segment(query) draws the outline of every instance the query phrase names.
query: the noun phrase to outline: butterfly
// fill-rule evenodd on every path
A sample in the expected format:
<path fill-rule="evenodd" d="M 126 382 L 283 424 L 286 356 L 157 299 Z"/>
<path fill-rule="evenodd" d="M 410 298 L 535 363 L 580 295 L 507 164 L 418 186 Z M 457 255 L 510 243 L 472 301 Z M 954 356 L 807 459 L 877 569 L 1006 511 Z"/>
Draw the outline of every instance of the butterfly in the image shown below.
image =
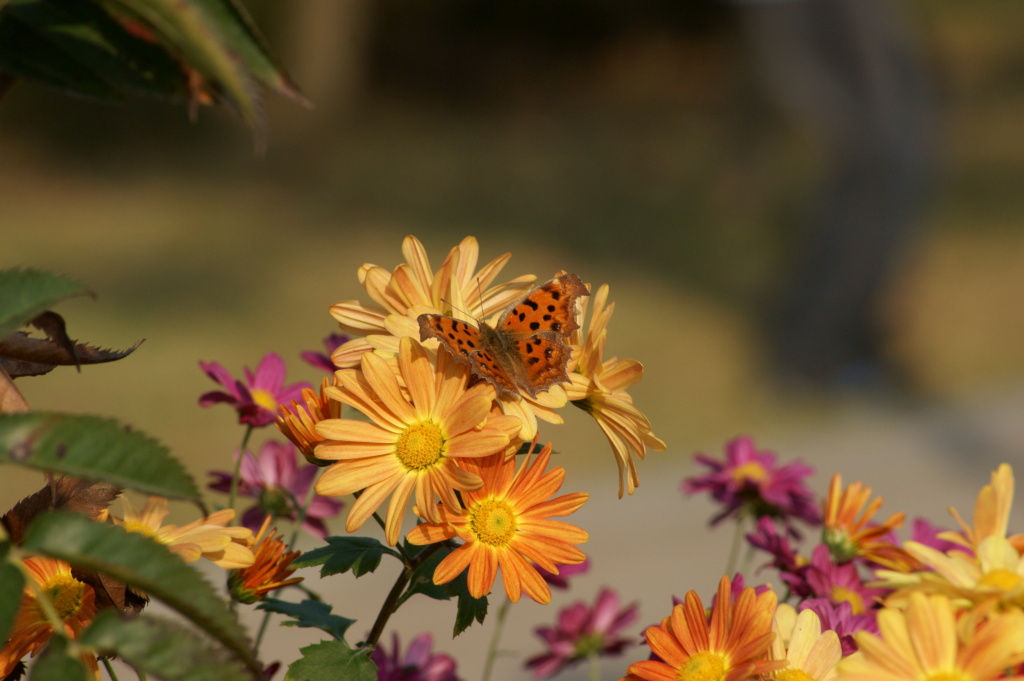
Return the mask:
<path fill-rule="evenodd" d="M 480 320 L 476 327 L 465 321 L 438 314 L 422 314 L 418 318 L 422 340 L 437 339 L 456 361 L 470 365 L 474 374 L 494 385 L 500 395 L 514 395 L 524 391 L 532 397 L 554 385 L 570 381 L 565 367 L 571 356 L 571 349 L 564 340 L 578 328 L 576 301 L 590 293 L 577 274 L 566 273 L 556 277 L 531 291 L 524 297 L 504 311 L 493 328 Z"/>

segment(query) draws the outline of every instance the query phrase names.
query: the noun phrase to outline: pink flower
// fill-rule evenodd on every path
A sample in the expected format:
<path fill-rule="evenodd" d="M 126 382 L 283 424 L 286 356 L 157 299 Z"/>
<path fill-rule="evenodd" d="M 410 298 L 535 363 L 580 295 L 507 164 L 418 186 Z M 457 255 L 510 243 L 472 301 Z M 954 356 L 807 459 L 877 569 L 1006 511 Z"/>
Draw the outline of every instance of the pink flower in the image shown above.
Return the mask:
<path fill-rule="evenodd" d="M 347 335 L 332 333 L 322 341 L 326 350 L 326 354 L 313 351 L 305 351 L 300 354 L 300 357 L 313 367 L 332 374 L 338 369 L 331 359 L 331 355 L 336 348 L 350 340 Z"/>
<path fill-rule="evenodd" d="M 792 546 L 790 539 L 787 535 L 780 534 L 773 519 L 767 517 L 763 517 L 758 520 L 755 532 L 746 535 L 748 542 L 753 546 L 767 552 L 773 556 L 772 561 L 766 565 L 774 568 L 780 573 L 780 577 L 788 586 L 793 593 L 799 597 L 807 597 L 812 593 L 806 584 L 803 564 L 807 561 L 799 556 Z"/>
<path fill-rule="evenodd" d="M 813 492 L 804 485 L 804 480 L 814 472 L 812 468 L 798 461 L 776 467 L 776 454 L 766 451 L 758 452 L 751 437 L 739 437 L 727 443 L 724 461 L 718 461 L 702 454 L 695 456 L 697 462 L 711 468 L 709 473 L 684 479 L 682 489 L 687 495 L 708 490 L 714 499 L 724 505 L 724 509 L 711 520 L 712 526 L 729 516 L 741 518 L 751 516 L 755 518 L 770 517 L 779 519 L 786 527 L 790 535 L 798 538 L 799 534 L 792 523 L 798 519 L 814 526 L 820 524 L 820 517 Z"/>
<path fill-rule="evenodd" d="M 798 606 L 798 610 L 810 609 L 816 613 L 820 619 L 822 630 L 833 630 L 839 636 L 844 657 L 856 651 L 857 647 L 853 637 L 854 633 L 862 630 L 878 634 L 878 628 L 876 617 L 877 610 L 873 609 L 860 614 L 853 614 L 851 604 L 847 601 L 837 604 L 826 598 L 813 598 L 802 601 Z"/>
<path fill-rule="evenodd" d="M 244 367 L 245 381 L 235 379 L 221 364 L 200 362 L 200 367 L 210 378 L 224 387 L 226 391 L 213 391 L 203 394 L 199 399 L 200 406 L 207 407 L 223 402 L 231 405 L 239 413 L 239 422 L 255 427 L 265 426 L 276 421 L 279 403 L 288 403 L 292 400 L 301 401 L 302 388 L 312 388 L 305 382 L 284 386 L 286 368 L 283 359 L 275 353 L 268 353 L 261 361 L 254 374 L 248 367 Z"/>
<path fill-rule="evenodd" d="M 558 574 L 553 573 L 539 566 L 536 566 L 537 570 L 540 575 L 551 587 L 562 590 L 567 590 L 569 587 L 569 578 L 587 572 L 590 566 L 589 557 L 581 563 L 570 565 L 560 565 Z"/>
<path fill-rule="evenodd" d="M 393 635 L 393 651 L 389 656 L 380 642 L 370 655 L 371 660 L 378 666 L 377 681 L 460 681 L 455 672 L 455 662 L 448 654 L 431 654 L 432 637 L 428 632 L 414 638 L 409 645 L 404 661 L 399 654 L 400 646 L 397 634 Z"/>
<path fill-rule="evenodd" d="M 535 679 L 547 678 L 569 666 L 592 656 L 619 655 L 625 647 L 635 642 L 629 638 L 616 638 L 620 631 L 631 624 L 637 617 L 637 607 L 632 605 L 620 611 L 618 595 L 613 589 L 601 589 L 593 608 L 581 601 L 559 611 L 557 627 L 537 627 L 536 632 L 545 642 L 550 650 L 528 660 L 525 667 L 532 668 Z"/>
<path fill-rule="evenodd" d="M 970 548 L 939 537 L 939 534 L 946 531 L 945 529 L 934 525 L 924 518 L 916 518 L 913 523 L 911 530 L 911 540 L 945 553 L 951 550 L 956 550 L 964 552 L 971 552 Z"/>
<path fill-rule="evenodd" d="M 806 581 L 814 596 L 826 598 L 836 604 L 848 602 L 854 615 L 862 614 L 874 608 L 881 597 L 888 593 L 887 589 L 876 587 L 868 587 L 860 576 L 856 562 L 837 564 L 833 563 L 828 547 L 820 543 L 813 551 L 811 561 L 805 573 Z"/>
<path fill-rule="evenodd" d="M 297 464 L 297 450 L 293 445 L 274 441 L 266 441 L 256 456 L 247 451 L 243 453 L 239 474 L 238 495 L 257 498 L 257 503 L 243 513 L 241 522 L 246 527 L 258 531 L 266 515 L 297 521 L 299 509 L 304 502 L 318 470 L 317 466 L 310 464 L 299 468 Z M 327 537 L 327 528 L 323 520 L 338 515 L 344 506 L 341 502 L 316 494 L 309 505 L 302 526 L 309 533 L 320 538 Z M 223 492 L 229 492 L 232 475 L 225 471 L 209 471 L 217 479 L 208 486 L 212 489 Z"/>

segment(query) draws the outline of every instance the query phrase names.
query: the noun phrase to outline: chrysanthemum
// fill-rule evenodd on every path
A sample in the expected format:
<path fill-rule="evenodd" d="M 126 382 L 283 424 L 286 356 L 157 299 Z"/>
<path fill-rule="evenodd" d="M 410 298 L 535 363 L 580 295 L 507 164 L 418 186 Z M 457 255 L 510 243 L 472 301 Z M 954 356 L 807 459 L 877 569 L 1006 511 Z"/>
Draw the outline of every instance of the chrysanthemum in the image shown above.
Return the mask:
<path fill-rule="evenodd" d="M 805 479 L 813 474 L 813 469 L 799 460 L 780 466 L 776 466 L 776 455 L 771 451 L 757 451 L 752 438 L 740 437 L 726 443 L 724 460 L 720 461 L 701 454 L 695 456 L 695 461 L 711 469 L 707 474 L 685 478 L 681 487 L 687 495 L 707 490 L 724 508 L 710 522 L 714 525 L 726 518 L 751 516 L 758 519 L 768 517 L 776 519 L 785 526 L 790 535 L 796 538 L 800 536 L 794 524 L 798 520 L 813 526 L 820 524 L 820 516 L 814 504 L 815 494 L 805 485 Z"/>
<path fill-rule="evenodd" d="M 268 514 L 254 539 L 253 551 L 255 558 L 254 564 L 247 568 L 231 571 L 228 578 L 228 590 L 234 600 L 244 603 L 254 603 L 262 599 L 266 594 L 278 589 L 301 582 L 303 577 L 291 577 L 296 568 L 291 567 L 291 562 L 302 552 L 298 551 L 285 551 L 285 545 L 276 535 L 276 529 L 267 532 L 272 518 Z"/>
<path fill-rule="evenodd" d="M 603 284 L 594 295 L 586 339 L 582 340 L 582 328 L 573 333 L 570 343 L 582 349 L 569 361 L 571 383 L 564 387 L 568 399 L 576 406 L 591 414 L 610 442 L 615 456 L 619 475 L 618 497 L 622 498 L 624 490 L 632 495 L 639 482 L 635 459 L 644 460 L 648 447 L 656 451 L 665 451 L 666 444 L 654 435 L 649 420 L 635 407 L 627 389 L 642 381 L 643 367 L 637 360 L 612 358 L 604 360 L 603 355 L 607 333 L 606 328 L 615 304 L 607 304 L 609 286 Z"/>
<path fill-rule="evenodd" d="M 149 536 L 163 544 L 187 562 L 193 562 L 203 557 L 225 569 L 245 568 L 253 564 L 254 557 L 250 547 L 252 539 L 252 531 L 245 527 L 227 527 L 235 514 L 232 509 L 223 509 L 180 527 L 176 525 L 164 525 L 163 521 L 169 511 L 167 499 L 159 496 L 150 496 L 142 511 L 137 511 L 126 497 L 122 497 L 124 511 L 122 518 L 111 516 L 114 523 L 131 532 L 136 532 Z"/>
<path fill-rule="evenodd" d="M 256 499 L 256 503 L 244 512 L 240 523 L 254 532 L 260 528 L 266 515 L 297 521 L 302 506 L 319 469 L 310 463 L 299 468 L 295 448 L 290 444 L 267 439 L 255 456 L 247 451 L 242 453 L 237 491 L 239 495 Z M 304 530 L 321 539 L 327 536 L 327 527 L 324 521 L 338 515 L 343 507 L 341 501 L 314 494 L 306 509 L 302 525 Z M 210 472 L 216 479 L 208 486 L 212 489 L 227 493 L 231 489 L 232 473 L 214 470 Z"/>
<path fill-rule="evenodd" d="M 330 418 L 340 418 L 341 403 L 329 397 L 326 393 L 330 381 L 325 378 L 321 384 L 319 395 L 308 389 L 302 390 L 302 402 L 292 401 L 290 407 L 283 404 L 279 406 L 279 415 L 276 422 L 278 428 L 299 450 L 308 462 L 321 466 L 328 464 L 316 458 L 314 452 L 316 445 L 325 440 L 314 428 L 320 421 Z"/>
<path fill-rule="evenodd" d="M 357 366 L 365 352 L 372 349 L 387 350 L 392 354 L 398 351 L 398 338 L 405 336 L 419 338 L 417 318 L 422 313 L 448 313 L 454 308 L 487 317 L 501 311 L 527 292 L 535 278 L 531 275 L 520 277 L 508 283 L 492 287 L 492 283 L 511 256 L 508 252 L 476 270 L 480 248 L 474 237 L 467 237 L 451 250 L 439 269 L 432 271 L 425 249 L 415 237 L 407 236 L 401 245 L 406 261 L 390 272 L 376 265 L 364 264 L 358 271 L 359 279 L 373 303 L 366 305 L 357 300 L 342 301 L 331 306 L 330 311 L 342 330 L 358 336 L 337 348 L 331 358 L 336 366 L 349 368 Z"/>
<path fill-rule="evenodd" d="M 904 521 L 903 512 L 894 513 L 882 523 L 873 524 L 872 519 L 885 501 L 879 496 L 868 503 L 872 490 L 858 481 L 843 489 L 840 475 L 835 474 L 832 478 L 823 513 L 823 541 L 829 548 L 837 562 L 845 562 L 859 556 L 877 564 L 894 569 L 906 571 L 914 568 L 916 563 L 903 549 L 890 543 L 886 537 Z"/>
<path fill-rule="evenodd" d="M 939 679 L 962 681 L 982 681 L 1003 678 L 1006 670 L 1024 659 L 1024 627 L 1019 613 L 992 615 L 971 628 L 958 626 L 955 610 L 948 598 L 942 595 L 927 596 L 921 593 L 911 593 L 906 611 L 887 608 L 878 613 L 879 637 L 862 631 L 855 636 L 860 652 L 840 661 L 837 681 L 935 681 Z"/>
<path fill-rule="evenodd" d="M 835 603 L 846 602 L 850 603 L 853 614 L 861 614 L 869 609 L 888 592 L 885 588 L 866 585 L 858 570 L 857 564 L 852 562 L 837 564 L 833 562 L 827 547 L 819 544 L 812 553 L 811 561 L 805 572 L 806 581 L 814 596 L 827 598 Z"/>
<path fill-rule="evenodd" d="M 717 681 L 739 681 L 767 673 L 785 666 L 785 662 L 768 660 L 766 656 L 772 637 L 772 623 L 777 604 L 775 592 L 768 590 L 757 596 L 753 587 L 745 588 L 739 598 L 733 601 L 731 583 L 726 575 L 720 581 L 709 621 L 700 597 L 692 589 L 662 622 L 645 630 L 645 636 L 652 652 L 658 658 L 632 663 L 621 681 L 675 681 L 713 679 Z"/>
<path fill-rule="evenodd" d="M 65 634 L 75 639 L 88 625 L 96 613 L 93 588 L 74 578 L 69 564 L 63 561 L 42 557 L 32 557 L 24 560 L 23 565 L 29 578 L 49 599 L 55 611 L 62 621 Z M 53 627 L 41 608 L 32 584 L 26 584 L 21 595 L 21 603 L 7 641 L 0 652 L 0 679 L 9 674 L 24 656 L 37 654 L 46 644 L 54 632 Z M 87 654 L 82 656 L 83 661 L 96 673 L 98 667 L 95 655 Z M 4 594 L 4 598 L 17 598 L 16 594 Z"/>
<path fill-rule="evenodd" d="M 789 533 L 780 532 L 774 519 L 766 516 L 758 519 L 755 532 L 746 534 L 747 541 L 754 547 L 765 551 L 771 555 L 772 559 L 768 565 L 776 569 L 780 577 L 797 597 L 806 597 L 812 593 L 806 582 L 806 570 L 809 562 L 806 557 L 797 553 L 793 547 Z"/>
<path fill-rule="evenodd" d="M 780 681 L 830 681 L 836 677 L 836 666 L 842 656 L 842 649 L 837 633 L 829 630 L 823 631 L 818 617 L 812 610 L 803 610 L 798 615 L 794 608 L 787 604 L 779 604 L 773 627 L 776 634 L 770 649 L 770 658 L 774 660 L 785 660 L 787 667 L 772 672 L 771 677 Z"/>
<path fill-rule="evenodd" d="M 851 654 L 858 649 L 853 637 L 856 632 L 863 631 L 874 633 L 878 632 L 876 617 L 879 610 L 871 609 L 859 614 L 853 614 L 852 607 L 849 601 L 836 603 L 826 598 L 808 598 L 801 601 L 799 605 L 800 610 L 812 610 L 818 617 L 823 629 L 835 632 L 839 638 L 844 656 Z"/>
<path fill-rule="evenodd" d="M 950 532 L 941 533 L 939 537 L 975 551 L 986 538 L 997 537 L 1008 539 L 1018 551 L 1024 551 L 1024 535 L 1007 536 L 1008 525 L 1015 489 L 1015 482 L 1012 468 L 1003 462 L 991 475 L 991 482 L 980 490 L 976 500 L 973 516 L 973 525 L 968 525 L 954 508 L 949 510 L 961 528 L 962 533 Z"/>
<path fill-rule="evenodd" d="M 223 402 L 232 406 L 239 415 L 239 422 L 254 427 L 261 427 L 274 422 L 277 417 L 278 405 L 300 398 L 302 388 L 310 388 L 309 384 L 304 382 L 284 386 L 286 370 L 284 360 L 275 353 L 267 353 L 253 373 L 247 366 L 244 370 L 244 380 L 235 379 L 221 364 L 200 362 L 200 366 L 211 379 L 223 386 L 225 390 L 207 392 L 199 398 L 199 406 L 208 407 Z"/>
<path fill-rule="evenodd" d="M 558 566 L 581 563 L 586 557 L 575 545 L 587 541 L 588 533 L 569 523 L 549 519 L 571 515 L 585 503 L 589 495 L 585 493 L 571 493 L 551 499 L 564 481 L 565 471 L 560 466 L 544 473 L 551 456 L 550 443 L 535 458 L 528 454 L 519 469 L 515 469 L 516 458 L 497 454 L 485 460 L 469 460 L 464 465 L 483 479 L 483 486 L 464 495 L 465 508 L 453 513 L 439 505 L 440 523 L 423 522 L 408 533 L 408 541 L 419 546 L 459 537 L 464 543 L 440 562 L 433 576 L 434 584 L 448 583 L 468 568 L 468 588 L 473 597 L 482 597 L 490 591 L 500 567 L 506 594 L 510 601 L 517 602 L 523 592 L 539 603 L 549 603 L 551 596 L 550 589 L 532 562 L 549 571 L 557 572 Z M 418 505 L 418 512 L 425 516 L 425 509 Z"/>
<path fill-rule="evenodd" d="M 378 644 L 369 656 L 378 669 L 377 681 L 460 681 L 455 672 L 456 665 L 454 659 L 445 654 L 432 652 L 433 639 L 430 633 L 423 633 L 413 639 L 403 657 L 398 635 L 394 633 L 392 649 L 389 655 L 383 644 Z"/>
<path fill-rule="evenodd" d="M 533 671 L 534 677 L 540 679 L 556 675 L 564 669 L 583 660 L 601 656 L 612 656 L 621 654 L 625 647 L 635 643 L 635 638 L 623 638 L 619 634 L 637 618 L 637 606 L 632 605 L 620 610 L 618 594 L 614 590 L 606 588 L 601 590 L 593 606 L 579 601 L 559 611 L 557 627 L 538 627 L 535 632 L 544 642 L 548 649 L 545 653 L 533 657 L 526 661 L 525 666 Z"/>
<path fill-rule="evenodd" d="M 454 489 L 463 493 L 481 486 L 480 476 L 457 466 L 455 461 L 486 456 L 503 451 L 521 427 L 517 418 L 489 414 L 496 393 L 491 385 L 479 383 L 468 389 L 469 368 L 450 359 L 447 353 L 437 353 L 435 365 L 424 348 L 411 337 L 401 339 L 396 372 L 386 360 L 369 352 L 364 358 L 361 370 L 342 370 L 335 376 L 340 386 L 328 389 L 328 394 L 368 415 L 371 422 L 329 418 L 316 425 L 318 433 L 328 439 L 314 450 L 317 458 L 337 461 L 317 480 L 316 491 L 329 497 L 361 492 L 347 515 L 346 530 L 351 533 L 360 527 L 390 494 L 385 533 L 387 541 L 393 546 L 398 540 L 408 500 L 415 489 L 416 503 L 429 519 L 439 520 L 434 502 L 438 499 L 453 513 L 460 508 Z"/>

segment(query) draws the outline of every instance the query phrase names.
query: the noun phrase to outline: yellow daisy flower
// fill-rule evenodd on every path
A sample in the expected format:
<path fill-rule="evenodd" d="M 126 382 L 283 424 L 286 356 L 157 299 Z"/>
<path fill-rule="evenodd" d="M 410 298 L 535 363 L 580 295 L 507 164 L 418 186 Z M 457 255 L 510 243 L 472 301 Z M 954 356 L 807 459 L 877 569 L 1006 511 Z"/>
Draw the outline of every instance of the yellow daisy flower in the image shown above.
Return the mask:
<path fill-rule="evenodd" d="M 953 532 L 941 533 L 940 537 L 967 547 L 976 552 L 983 541 L 990 537 L 1007 538 L 1019 552 L 1024 550 L 1024 535 L 1007 536 L 1008 524 L 1014 496 L 1015 484 L 1012 468 L 1004 462 L 991 474 L 991 482 L 980 490 L 975 503 L 972 527 L 966 523 L 954 508 L 949 510 L 961 528 L 961 533 Z"/>
<path fill-rule="evenodd" d="M 823 540 L 837 562 L 847 562 L 858 555 L 880 565 L 903 571 L 908 571 L 918 566 L 906 551 L 888 542 L 884 537 L 902 525 L 905 515 L 901 512 L 895 513 L 883 522 L 873 524 L 872 519 L 885 501 L 879 496 L 868 503 L 872 490 L 859 481 L 842 490 L 841 475 L 834 474 L 823 509 Z"/>
<path fill-rule="evenodd" d="M 516 457 L 492 456 L 487 459 L 467 461 L 464 465 L 483 479 L 483 486 L 464 495 L 465 508 L 454 513 L 439 505 L 440 522 L 425 522 L 412 529 L 407 536 L 410 543 L 420 545 L 435 543 L 457 537 L 464 542 L 440 562 L 433 576 L 434 584 L 443 584 L 451 581 L 468 568 L 468 588 L 473 597 L 482 597 L 490 591 L 500 567 L 505 592 L 510 601 L 517 602 L 523 592 L 538 603 L 547 604 L 551 598 L 550 588 L 537 570 L 536 565 L 557 574 L 559 565 L 579 564 L 585 560 L 585 554 L 574 545 L 587 541 L 588 533 L 570 523 L 549 519 L 570 515 L 580 508 L 590 496 L 585 493 L 571 493 L 551 499 L 564 482 L 565 472 L 560 466 L 545 472 L 551 456 L 550 443 L 535 458 L 528 454 L 517 472 L 515 467 Z M 426 515 L 421 505 L 416 512 Z"/>
<path fill-rule="evenodd" d="M 985 681 L 1002 678 L 1008 669 L 1024 660 L 1024 627 L 1019 613 L 994 615 L 970 628 L 957 626 L 957 616 L 953 605 L 946 596 L 911 593 L 906 610 L 886 608 L 878 613 L 879 635 L 862 631 L 854 634 L 859 651 L 839 663 L 837 681 Z M 974 623 L 973 619 L 967 618 L 965 622 Z"/>
<path fill-rule="evenodd" d="M 63 561 L 42 557 L 26 558 L 23 563 L 27 576 L 50 600 L 63 624 L 65 635 L 75 638 L 86 628 L 96 614 L 95 595 L 92 587 L 74 578 L 69 564 Z M 0 651 L 0 678 L 7 676 L 22 658 L 28 655 L 36 655 L 46 644 L 55 631 L 40 606 L 32 585 L 27 583 L 22 592 L 20 606 L 7 642 Z M 98 667 L 95 655 L 83 653 L 82 660 L 97 675 Z M 3 597 L 17 597 L 6 593 Z"/>
<path fill-rule="evenodd" d="M 346 530 L 351 533 L 361 526 L 391 494 L 385 525 L 386 540 L 393 545 L 398 541 L 407 502 L 415 489 L 417 505 L 433 520 L 440 519 L 433 507 L 437 498 L 453 513 L 460 508 L 454 489 L 465 493 L 482 485 L 479 476 L 456 465 L 456 460 L 486 456 L 504 451 L 522 426 L 515 417 L 489 415 L 495 392 L 493 387 L 481 382 L 468 389 L 469 368 L 452 360 L 446 353 L 434 353 L 434 360 L 420 343 L 409 337 L 401 339 L 396 370 L 384 359 L 370 352 L 362 360 L 362 370 L 343 370 L 336 373 L 337 387 L 325 389 L 328 396 L 352 406 L 367 415 L 372 422 L 343 419 L 325 419 L 315 426 L 325 441 L 314 449 L 318 459 L 335 461 L 318 479 L 315 491 L 329 497 L 361 492 L 347 515 Z"/>
<path fill-rule="evenodd" d="M 581 342 L 581 328 L 574 332 L 571 343 L 582 348 L 569 363 L 571 383 L 566 389 L 568 399 L 576 406 L 591 414 L 610 442 L 615 456 L 619 474 L 618 496 L 622 498 L 624 489 L 631 495 L 639 483 L 634 457 L 643 461 L 648 447 L 656 451 L 665 451 L 666 444 L 653 434 L 650 423 L 643 413 L 634 407 L 632 397 L 625 391 L 642 380 L 643 368 L 642 363 L 629 359 L 602 359 L 607 334 L 606 329 L 615 305 L 607 303 L 609 287 L 603 284 L 593 296 L 593 305 L 585 342 Z"/>
<path fill-rule="evenodd" d="M 225 569 L 237 569 L 251 566 L 255 560 L 250 548 L 252 540 L 252 531 L 244 527 L 227 527 L 236 513 L 231 509 L 224 509 L 182 526 L 162 524 L 169 511 L 167 498 L 150 496 L 142 511 L 138 511 L 126 497 L 122 497 L 124 511 L 122 519 L 111 515 L 113 522 L 132 532 L 137 532 L 151 537 L 165 545 L 187 562 L 193 562 L 203 557 Z"/>
<path fill-rule="evenodd" d="M 302 390 L 303 401 L 301 405 L 293 400 L 290 408 L 283 404 L 279 406 L 279 414 L 276 424 L 279 429 L 299 450 L 307 461 L 319 465 L 327 465 L 327 462 L 317 459 L 314 453 L 315 446 L 325 439 L 316 430 L 316 424 L 326 419 L 335 419 L 340 417 L 341 403 L 326 394 L 330 379 L 324 378 L 318 395 L 308 388 Z"/>
<path fill-rule="evenodd" d="M 778 681 L 831 681 L 837 676 L 836 666 L 842 657 L 841 643 L 835 631 L 827 630 L 823 632 L 817 614 L 810 610 L 804 610 L 798 614 L 791 605 L 783 603 L 778 606 L 773 625 L 774 637 L 769 652 L 770 660 L 785 660 L 787 667 L 772 672 L 770 676 Z"/>
<path fill-rule="evenodd" d="M 649 627 L 644 633 L 652 652 L 659 658 L 632 663 L 621 681 L 676 681 L 691 680 L 738 681 L 754 678 L 785 667 L 786 661 L 766 659 L 767 651 L 773 637 L 772 624 L 777 603 L 776 595 L 770 590 L 757 595 L 753 587 L 745 587 L 734 603 L 730 578 L 722 576 L 709 620 L 699 596 L 692 590 L 687 593 L 683 603 L 676 605 L 669 616 L 659 625 Z"/>

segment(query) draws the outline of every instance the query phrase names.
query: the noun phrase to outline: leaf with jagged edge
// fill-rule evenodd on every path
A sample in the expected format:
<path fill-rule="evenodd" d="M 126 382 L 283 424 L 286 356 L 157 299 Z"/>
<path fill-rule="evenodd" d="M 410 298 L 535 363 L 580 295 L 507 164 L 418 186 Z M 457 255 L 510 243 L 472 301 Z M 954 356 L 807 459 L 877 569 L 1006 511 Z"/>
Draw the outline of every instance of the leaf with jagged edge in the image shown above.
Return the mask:
<path fill-rule="evenodd" d="M 79 283 L 58 275 L 31 269 L 0 269 L 0 338 L 16 330 L 58 302 L 70 297 L 92 294 L 89 290 Z"/>
<path fill-rule="evenodd" d="M 272 598 L 266 598 L 256 607 L 259 609 L 288 616 L 292 620 L 283 620 L 281 624 L 287 626 L 296 626 L 306 628 L 317 628 L 331 635 L 337 640 L 343 640 L 347 629 L 356 621 L 338 615 L 332 614 L 330 605 L 322 602 L 309 599 L 304 600 L 300 603 L 293 603 Z"/>
<path fill-rule="evenodd" d="M 142 534 L 129 532 L 118 526 L 93 521 L 78 514 L 56 511 L 40 515 L 30 526 L 23 545 L 24 550 L 63 560 L 75 566 L 109 575 L 162 602 L 188 619 L 214 639 L 223 645 L 257 677 L 260 673 L 259 663 L 252 657 L 251 644 L 233 612 L 226 608 L 223 600 L 197 571 L 159 542 Z"/>
<path fill-rule="evenodd" d="M 9 550 L 12 545 L 8 542 L 2 542 L 0 546 L 0 584 L 0 593 L 5 595 L 0 601 L 0 641 L 6 641 L 21 603 L 20 597 L 24 584 L 24 576 L 21 570 L 7 560 Z"/>
<path fill-rule="evenodd" d="M 368 651 L 364 649 L 354 650 L 341 641 L 324 641 L 301 649 L 303 657 L 290 664 L 284 681 L 336 681 L 340 679 L 347 681 L 378 681 L 378 669 L 369 657 Z"/>
<path fill-rule="evenodd" d="M 225 649 L 210 646 L 208 640 L 179 623 L 146 616 L 124 618 L 111 609 L 100 613 L 78 639 L 81 644 L 95 648 L 99 652 L 106 655 L 116 655 L 138 672 L 167 681 L 248 681 L 252 678 L 237 661 L 231 658 Z"/>
<path fill-rule="evenodd" d="M 375 571 L 379 564 L 382 556 L 386 553 L 400 558 L 398 553 L 386 547 L 377 540 L 369 537 L 342 537 L 332 536 L 326 538 L 327 546 L 317 548 L 303 554 L 291 563 L 292 566 L 298 568 L 322 565 L 320 576 L 325 577 L 351 570 L 356 577 Z"/>
<path fill-rule="evenodd" d="M 114 420 L 88 416 L 78 416 L 34 411 L 15 414 L 0 414 L 0 451 L 6 452 L 6 462 L 80 478 L 98 479 L 149 494 L 200 502 L 201 495 L 194 481 L 182 464 L 171 456 L 167 448 L 140 432 L 127 430 Z"/>

